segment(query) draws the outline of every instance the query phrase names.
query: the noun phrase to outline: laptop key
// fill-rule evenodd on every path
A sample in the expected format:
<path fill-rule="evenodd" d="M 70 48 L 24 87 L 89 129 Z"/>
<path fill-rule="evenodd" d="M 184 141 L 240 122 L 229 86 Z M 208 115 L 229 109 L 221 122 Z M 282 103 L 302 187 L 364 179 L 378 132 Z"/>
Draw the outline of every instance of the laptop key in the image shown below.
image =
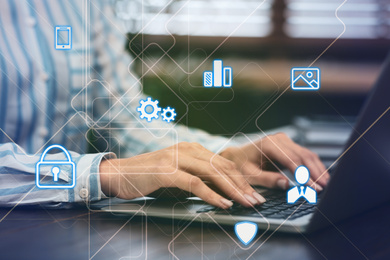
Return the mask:
<path fill-rule="evenodd" d="M 270 205 L 266 204 L 262 204 L 260 208 L 263 209 L 267 209 L 273 207 Z"/>
<path fill-rule="evenodd" d="M 282 205 L 278 205 L 274 207 L 272 207 L 272 209 L 279 210 L 285 210 L 286 208 L 286 207 Z"/>
<path fill-rule="evenodd" d="M 271 210 L 263 210 L 259 211 L 261 214 L 265 215 L 269 215 L 274 214 L 278 212 L 277 210 L 273 210 L 269 209 Z M 259 214 L 257 212 L 254 213 Z"/>
<path fill-rule="evenodd" d="M 308 203 L 304 201 L 299 202 L 296 204 L 290 204 L 286 203 L 286 197 L 285 193 L 281 192 L 264 197 L 268 200 L 264 204 L 256 206 L 256 209 L 252 208 L 246 208 L 239 204 L 235 202 L 232 207 L 226 210 L 218 208 L 211 206 L 207 206 L 198 210 L 197 212 L 200 213 L 212 211 L 216 214 L 229 215 L 256 216 L 260 217 L 262 216 L 270 218 L 281 218 L 285 219 L 287 218 L 291 219 L 306 215 L 312 213 L 315 209 L 314 205 Z"/>
<path fill-rule="evenodd" d="M 282 213 L 288 215 L 299 212 L 300 211 L 298 211 L 295 209 L 285 209 L 287 210 L 283 210 Z"/>
<path fill-rule="evenodd" d="M 213 206 L 207 206 L 205 207 L 204 207 L 196 211 L 196 213 L 203 213 L 215 210 L 217 208 Z"/>
<path fill-rule="evenodd" d="M 305 208 L 304 212 L 311 213 L 315 211 L 315 207 L 310 208 L 306 209 Z"/>
<path fill-rule="evenodd" d="M 284 214 L 277 213 L 273 214 L 266 217 L 273 218 L 280 218 L 285 219 L 286 218 Z"/>

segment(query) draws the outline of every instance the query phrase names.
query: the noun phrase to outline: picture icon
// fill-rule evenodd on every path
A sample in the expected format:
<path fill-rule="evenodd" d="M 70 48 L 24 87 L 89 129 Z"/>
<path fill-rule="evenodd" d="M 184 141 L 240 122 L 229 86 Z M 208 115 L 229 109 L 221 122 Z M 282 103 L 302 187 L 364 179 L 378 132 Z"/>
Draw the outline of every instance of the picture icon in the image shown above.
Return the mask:
<path fill-rule="evenodd" d="M 291 87 L 293 90 L 310 91 L 314 91 L 319 89 L 320 87 L 320 69 L 318 68 L 292 68 L 291 73 Z"/>
<path fill-rule="evenodd" d="M 213 63 L 213 71 L 204 71 L 203 76 L 203 86 L 207 88 L 214 87 L 223 87 L 228 88 L 232 86 L 232 75 L 233 71 L 231 67 L 223 67 L 223 61 L 221 60 L 214 60 Z"/>

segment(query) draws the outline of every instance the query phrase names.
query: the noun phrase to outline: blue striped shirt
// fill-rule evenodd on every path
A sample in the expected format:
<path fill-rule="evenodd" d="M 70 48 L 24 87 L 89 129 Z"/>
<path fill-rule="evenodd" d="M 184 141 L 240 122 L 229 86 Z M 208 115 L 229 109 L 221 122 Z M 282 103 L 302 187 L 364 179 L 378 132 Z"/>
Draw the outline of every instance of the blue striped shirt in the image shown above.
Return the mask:
<path fill-rule="evenodd" d="M 3 0 L 0 9 L 0 206 L 7 206 L 43 203 L 56 206 L 70 203 L 102 199 L 104 195 L 100 190 L 99 167 L 102 158 L 129 157 L 167 147 L 181 141 L 199 142 L 212 151 L 216 152 L 226 143 L 226 139 L 212 136 L 202 131 L 156 120 L 149 122 L 140 119 L 137 109 L 140 100 L 145 99 L 139 79 L 131 69 L 134 60 L 124 49 L 126 33 L 114 14 L 111 1 L 47 0 Z M 35 186 L 35 166 L 45 148 L 52 144 L 61 144 L 69 150 L 76 165 L 76 185 L 74 189 L 40 189 Z M 54 45 L 54 29 L 56 25 L 72 26 L 72 50 L 55 50 Z M 86 153 L 88 139 L 93 139 L 105 153 L 93 154 Z M 69 172 L 60 172 L 59 182 L 69 183 Z M 65 159 L 62 153 L 48 154 L 47 160 Z M 53 175 L 48 171 L 41 171 L 41 178 L 51 180 Z"/>

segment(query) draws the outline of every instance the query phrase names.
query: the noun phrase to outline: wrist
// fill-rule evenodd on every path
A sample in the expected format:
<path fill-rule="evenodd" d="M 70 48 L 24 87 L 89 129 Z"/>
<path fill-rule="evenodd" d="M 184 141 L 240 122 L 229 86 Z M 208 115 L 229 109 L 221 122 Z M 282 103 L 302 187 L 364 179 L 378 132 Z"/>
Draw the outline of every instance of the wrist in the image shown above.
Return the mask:
<path fill-rule="evenodd" d="M 118 159 L 106 159 L 102 160 L 99 167 L 99 171 L 101 188 L 102 192 L 107 196 L 117 196 L 117 192 L 115 192 L 114 187 L 116 187 L 115 183 L 115 179 L 118 175 L 118 167 L 116 167 Z"/>

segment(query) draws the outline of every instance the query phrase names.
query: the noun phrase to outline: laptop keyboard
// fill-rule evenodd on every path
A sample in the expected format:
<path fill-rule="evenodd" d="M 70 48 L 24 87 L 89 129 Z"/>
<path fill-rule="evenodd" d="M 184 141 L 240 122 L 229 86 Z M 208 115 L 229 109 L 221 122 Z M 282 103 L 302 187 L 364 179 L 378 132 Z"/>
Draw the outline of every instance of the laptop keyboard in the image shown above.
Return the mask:
<path fill-rule="evenodd" d="M 309 204 L 306 200 L 300 199 L 294 204 L 290 204 L 286 203 L 286 192 L 275 192 L 277 191 L 264 195 L 267 201 L 264 204 L 249 208 L 244 207 L 237 203 L 236 203 L 230 208 L 226 210 L 212 206 L 206 206 L 198 210 L 197 213 L 215 212 L 215 214 L 228 215 L 235 215 L 256 217 L 261 217 L 261 215 L 267 218 L 287 219 L 291 220 L 314 212 L 316 204 Z M 317 196 L 317 203 L 320 201 L 321 193 Z"/>

